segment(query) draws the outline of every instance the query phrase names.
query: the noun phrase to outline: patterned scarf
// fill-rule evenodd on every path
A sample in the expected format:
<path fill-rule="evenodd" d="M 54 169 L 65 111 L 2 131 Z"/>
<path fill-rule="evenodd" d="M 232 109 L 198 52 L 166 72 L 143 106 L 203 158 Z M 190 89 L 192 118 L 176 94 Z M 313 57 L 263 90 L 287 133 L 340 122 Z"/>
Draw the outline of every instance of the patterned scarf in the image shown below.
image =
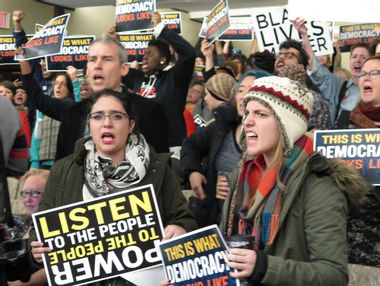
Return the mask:
<path fill-rule="evenodd" d="M 313 152 L 313 144 L 311 139 L 307 136 L 302 136 L 295 144 L 291 152 L 290 156 L 285 159 L 283 166 L 279 175 L 281 182 L 280 184 L 277 179 L 278 170 L 275 166 L 265 170 L 265 164 L 263 156 L 259 156 L 254 161 L 244 161 L 240 175 L 236 193 L 236 205 L 236 210 L 239 216 L 238 231 L 239 235 L 247 235 L 255 237 L 255 248 L 258 249 L 265 245 L 272 245 L 274 239 L 277 233 L 279 227 L 284 191 L 281 186 L 286 184 L 293 173 L 308 157 Z"/>
<path fill-rule="evenodd" d="M 93 198 L 109 194 L 114 188 L 120 189 L 124 189 L 141 181 L 146 174 L 150 162 L 149 155 L 150 154 L 149 147 L 143 136 L 131 133 L 128 138 L 125 155 L 125 159 L 119 166 L 112 166 L 112 160 L 99 156 L 95 150 L 95 146 L 92 140 L 90 140 L 85 143 L 85 147 L 88 152 L 85 161 L 85 183 L 83 187 L 84 194 L 89 192 Z"/>
<path fill-rule="evenodd" d="M 350 119 L 353 123 L 361 128 L 377 128 L 380 127 L 374 123 L 376 122 L 380 122 L 380 107 L 370 107 L 360 102 L 356 107 L 350 114 Z"/>

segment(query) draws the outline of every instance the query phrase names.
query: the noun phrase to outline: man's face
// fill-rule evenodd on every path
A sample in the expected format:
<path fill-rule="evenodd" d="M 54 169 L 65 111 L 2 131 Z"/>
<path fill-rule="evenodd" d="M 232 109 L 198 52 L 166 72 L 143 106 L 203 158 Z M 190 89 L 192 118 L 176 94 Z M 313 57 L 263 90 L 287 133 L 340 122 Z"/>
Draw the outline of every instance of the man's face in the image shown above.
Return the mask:
<path fill-rule="evenodd" d="M 112 43 L 107 43 L 97 42 L 90 48 L 88 56 L 87 71 L 87 79 L 91 89 L 95 92 L 106 88 L 114 90 L 119 90 L 121 82 L 121 77 L 128 73 L 128 65 L 120 61 L 119 47 Z"/>
<path fill-rule="evenodd" d="M 353 79 L 354 77 L 355 80 L 360 73 L 364 62 L 369 56 L 369 50 L 363 47 L 356 47 L 352 52 L 350 58 L 350 69 Z"/>
<path fill-rule="evenodd" d="M 27 213 L 30 215 L 38 211 L 40 200 L 41 202 L 42 194 L 45 188 L 46 182 L 45 178 L 39 175 L 32 175 L 26 179 L 23 187 L 21 193 L 23 196 L 23 202 Z"/>
<path fill-rule="evenodd" d="M 300 64 L 299 60 L 300 56 L 300 54 L 298 50 L 294 48 L 282 48 L 276 56 L 275 67 L 275 71 L 278 71 L 279 68 L 283 66 L 295 65 Z"/>

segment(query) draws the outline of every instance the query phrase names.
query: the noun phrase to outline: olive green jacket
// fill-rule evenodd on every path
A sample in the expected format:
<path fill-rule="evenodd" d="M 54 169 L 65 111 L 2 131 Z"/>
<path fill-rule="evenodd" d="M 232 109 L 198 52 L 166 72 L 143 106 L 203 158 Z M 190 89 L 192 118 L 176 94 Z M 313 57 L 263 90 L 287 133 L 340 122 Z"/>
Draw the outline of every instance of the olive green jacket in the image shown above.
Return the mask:
<path fill-rule="evenodd" d="M 180 189 L 180 186 L 173 172 L 168 165 L 170 154 L 166 153 L 155 153 L 151 148 L 150 155 L 150 164 L 145 177 L 137 184 L 131 187 L 135 187 L 149 184 L 153 184 L 158 206 L 164 227 L 170 224 L 182 226 L 187 231 L 191 231 L 197 228 L 196 223 L 188 207 L 187 202 Z M 82 139 L 77 142 L 75 153 L 59 160 L 54 164 L 50 172 L 49 177 L 40 205 L 40 211 L 78 202 L 83 201 L 84 166 L 85 152 L 83 144 L 86 141 Z M 29 241 L 29 246 L 31 241 L 37 240 L 34 228 L 32 228 Z M 41 267 L 41 265 L 37 265 L 32 258 L 35 268 Z"/>
<path fill-rule="evenodd" d="M 293 173 L 285 187 L 281 213 L 279 230 L 272 245 L 264 247 L 264 251 L 268 256 L 268 263 L 265 275 L 261 282 L 264 285 L 301 286 L 332 286 L 347 285 L 347 249 L 346 226 L 348 207 L 347 199 L 352 204 L 361 204 L 369 187 L 362 177 L 336 161 L 328 160 L 317 153 L 313 153 L 302 166 Z M 234 212 L 230 207 L 230 201 L 232 194 L 236 189 L 236 183 L 239 175 L 236 171 L 231 178 L 231 191 L 225 203 L 220 227 L 224 235 L 229 236 L 228 224 Z"/>

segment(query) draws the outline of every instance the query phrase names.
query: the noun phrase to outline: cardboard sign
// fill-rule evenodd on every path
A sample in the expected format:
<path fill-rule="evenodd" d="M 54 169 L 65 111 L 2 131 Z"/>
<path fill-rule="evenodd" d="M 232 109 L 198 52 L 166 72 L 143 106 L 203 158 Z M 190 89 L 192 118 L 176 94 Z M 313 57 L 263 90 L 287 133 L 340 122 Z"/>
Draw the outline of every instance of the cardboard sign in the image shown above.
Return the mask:
<path fill-rule="evenodd" d="M 16 55 L 16 41 L 13 35 L 0 35 L 0 65 L 15 65 L 20 63 L 14 59 Z M 34 35 L 27 35 L 28 40 L 30 40 L 33 36 Z"/>
<path fill-rule="evenodd" d="M 156 10 L 156 0 L 116 0 L 116 33 L 124 33 L 133 31 L 146 30 L 153 29 L 153 25 L 151 21 L 153 12 Z"/>
<path fill-rule="evenodd" d="M 228 5 L 228 1 L 226 0 L 221 0 L 213 9 L 209 15 L 207 17 L 207 27 L 206 36 L 210 45 L 212 43 L 230 27 L 230 18 Z"/>
<path fill-rule="evenodd" d="M 321 152 L 326 158 L 334 158 L 339 159 L 353 168 L 360 170 L 362 175 L 367 181 L 376 186 L 380 184 L 380 129 L 347 129 L 343 130 L 320 130 L 315 132 L 314 137 L 314 150 Z"/>
<path fill-rule="evenodd" d="M 57 54 L 59 54 L 61 50 L 63 44 L 63 40 L 70 14 L 66 14 L 54 18 L 49 21 L 44 27 L 44 28 L 34 35 L 34 36 L 25 46 L 24 50 L 24 54 L 16 56 L 15 60 L 32 59 Z"/>
<path fill-rule="evenodd" d="M 374 23 L 369 23 L 365 24 L 361 24 L 351 25 L 339 26 L 339 39 L 343 42 L 344 46 L 340 48 L 341 52 L 346 52 L 350 51 L 351 46 L 355 44 L 362 43 L 372 43 L 380 38 L 380 31 L 377 30 L 380 24 Z"/>
<path fill-rule="evenodd" d="M 165 26 L 179 34 L 182 34 L 182 28 L 181 13 L 179 12 L 163 12 L 165 13 L 160 13 L 162 22 Z"/>
<path fill-rule="evenodd" d="M 302 40 L 298 32 L 289 20 L 286 6 L 274 7 L 252 9 L 253 17 L 253 24 L 256 34 L 260 51 L 264 51 L 266 49 L 272 52 L 278 53 L 280 44 L 287 39 L 294 39 L 300 41 Z M 333 54 L 333 45 L 327 23 L 312 21 L 314 22 L 307 22 L 306 25 L 308 29 L 308 35 L 314 52 L 316 56 L 331 54 Z"/>
<path fill-rule="evenodd" d="M 156 245 L 163 237 L 163 228 L 152 184 L 85 201 L 48 210 L 33 214 L 33 220 L 39 240 L 54 250 L 44 255 L 44 264 L 49 283 L 49 285 L 86 285 L 93 282 L 111 278 L 126 273 L 149 268 L 162 264 Z"/>
<path fill-rule="evenodd" d="M 219 38 L 219 40 L 243 41 L 252 41 L 253 39 L 253 27 L 252 18 L 250 17 L 232 17 L 230 18 L 231 22 L 230 28 L 225 31 Z"/>
<path fill-rule="evenodd" d="M 57 72 L 62 71 L 66 71 L 67 66 L 73 66 L 77 69 L 84 69 L 87 63 L 88 55 L 88 50 L 90 43 L 95 40 L 95 36 L 71 36 L 69 37 L 65 37 L 62 49 L 60 54 L 55 55 L 46 57 L 47 66 L 47 70 Z"/>
<path fill-rule="evenodd" d="M 128 57 L 128 63 L 130 63 L 136 60 L 140 63 L 142 63 L 142 59 L 145 52 L 145 50 L 148 46 L 149 42 L 153 39 L 153 35 L 152 33 L 149 33 L 145 34 L 127 34 L 119 35 L 119 40 L 123 46 L 126 50 Z"/>
<path fill-rule="evenodd" d="M 233 270 L 227 266 L 227 246 L 217 226 L 213 225 L 199 229 L 160 243 L 160 248 L 167 277 L 171 282 L 171 284 L 176 286 L 183 285 L 209 286 L 218 285 L 240 285 L 238 279 L 231 278 L 229 274 Z"/>

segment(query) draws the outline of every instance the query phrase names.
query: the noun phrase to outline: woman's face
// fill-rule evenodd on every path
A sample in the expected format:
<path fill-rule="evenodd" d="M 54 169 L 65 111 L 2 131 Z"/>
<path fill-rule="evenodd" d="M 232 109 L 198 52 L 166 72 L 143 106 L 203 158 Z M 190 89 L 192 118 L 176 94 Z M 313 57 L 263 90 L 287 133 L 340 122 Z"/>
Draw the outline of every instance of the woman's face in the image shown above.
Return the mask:
<path fill-rule="evenodd" d="M 380 75 L 370 76 L 368 73 L 375 71 L 380 71 L 380 61 L 376 59 L 367 61 L 362 68 L 361 73 L 365 74 L 366 72 L 367 75 L 359 79 L 358 84 L 359 82 L 359 87 L 361 98 L 363 102 L 372 106 L 373 107 L 380 107 Z"/>
<path fill-rule="evenodd" d="M 238 114 L 242 117 L 244 112 L 243 110 L 243 106 L 242 104 L 244 95 L 247 93 L 252 86 L 254 81 L 256 78 L 253 76 L 246 76 L 240 83 L 238 89 L 238 90 L 235 96 L 236 98 L 236 103 Z"/>
<path fill-rule="evenodd" d="M 20 88 L 19 87 L 16 91 L 16 93 L 13 100 L 16 106 L 21 106 L 25 105 L 27 97 L 26 91 L 24 89 Z"/>
<path fill-rule="evenodd" d="M 60 75 L 56 77 L 54 84 L 54 97 L 58 99 L 62 99 L 68 96 L 69 95 L 69 91 L 67 85 L 66 77 L 62 75 Z"/>
<path fill-rule="evenodd" d="M 161 56 L 161 55 L 157 47 L 153 46 L 148 46 L 145 51 L 143 58 L 142 67 L 142 71 L 146 74 L 151 75 L 149 74 L 153 74 L 161 68 L 161 62 L 164 62 L 165 58 Z"/>
<path fill-rule="evenodd" d="M 89 129 L 98 154 L 103 157 L 112 159 L 114 165 L 118 165 L 124 159 L 127 140 L 129 135 L 133 130 L 135 124 L 134 120 L 129 119 L 129 117 L 120 101 L 116 98 L 112 96 L 103 96 L 98 99 L 96 103 L 92 106 L 89 117 Z"/>
<path fill-rule="evenodd" d="M 244 114 L 244 120 L 243 122 L 246 134 L 247 152 L 248 154 L 257 156 L 259 155 L 263 155 L 266 162 L 267 166 L 271 163 L 275 154 L 278 145 L 280 141 L 280 133 L 278 123 L 272 111 L 257 101 L 251 99 L 247 104 Z"/>

